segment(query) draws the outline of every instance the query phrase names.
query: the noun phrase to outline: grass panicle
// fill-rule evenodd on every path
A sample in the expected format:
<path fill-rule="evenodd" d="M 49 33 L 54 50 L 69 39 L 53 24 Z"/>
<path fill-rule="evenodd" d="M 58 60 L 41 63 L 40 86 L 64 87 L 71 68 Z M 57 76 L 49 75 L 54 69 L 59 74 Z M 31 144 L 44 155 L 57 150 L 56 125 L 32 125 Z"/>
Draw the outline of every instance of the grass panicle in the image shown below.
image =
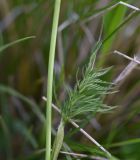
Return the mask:
<path fill-rule="evenodd" d="M 107 82 L 103 80 L 102 81 L 102 77 L 113 67 L 109 67 L 104 69 L 96 69 L 94 66 L 94 65 L 96 58 L 97 51 L 100 49 L 102 43 L 98 43 L 95 49 L 92 54 L 89 62 L 85 69 L 82 80 L 77 81 L 77 83 L 72 91 L 69 91 L 69 96 L 64 105 L 62 108 L 62 113 L 63 117 L 65 120 L 73 118 L 81 114 L 85 114 L 87 112 L 93 112 L 94 114 L 98 112 L 106 112 L 112 109 L 113 108 L 103 103 L 103 99 L 104 95 L 114 93 L 111 91 L 115 88 L 114 87 L 113 83 Z"/>
<path fill-rule="evenodd" d="M 112 109 L 113 108 L 103 103 L 104 96 L 107 94 L 113 93 L 111 91 L 113 88 L 114 90 L 113 83 L 107 82 L 102 80 L 102 78 L 111 68 L 111 67 L 104 69 L 96 69 L 94 65 L 95 64 L 96 56 L 98 51 L 102 45 L 100 41 L 96 46 L 92 54 L 91 55 L 88 65 L 87 65 L 83 74 L 83 79 L 78 81 L 77 79 L 77 82 L 73 90 L 69 92 L 69 96 L 67 101 L 65 101 L 64 105 L 61 109 L 62 116 L 60 124 L 58 128 L 57 135 L 56 135 L 53 147 L 52 153 L 52 160 L 57 160 L 62 144 L 64 135 L 64 132 L 65 122 L 77 117 L 79 115 L 84 114 L 88 112 L 96 113 L 98 112 L 102 112 L 100 113 L 106 112 Z"/>

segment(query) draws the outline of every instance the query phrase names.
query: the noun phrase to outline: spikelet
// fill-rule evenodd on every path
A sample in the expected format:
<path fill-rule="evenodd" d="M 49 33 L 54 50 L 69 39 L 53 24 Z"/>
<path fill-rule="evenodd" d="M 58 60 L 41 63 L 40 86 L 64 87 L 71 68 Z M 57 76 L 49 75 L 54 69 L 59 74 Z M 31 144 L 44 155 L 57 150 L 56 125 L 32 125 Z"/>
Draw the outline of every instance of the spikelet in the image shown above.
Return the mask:
<path fill-rule="evenodd" d="M 91 55 L 91 57 L 89 62 L 85 69 L 82 80 L 77 81 L 77 82 L 73 90 L 71 91 L 69 91 L 68 98 L 65 102 L 63 107 L 61 108 L 62 112 L 63 119 L 66 121 L 69 119 L 76 118 L 76 116 L 83 114 L 84 114 L 87 112 L 93 112 L 94 114 L 98 112 L 106 112 L 113 108 L 103 103 L 103 99 L 104 95 L 112 93 L 113 85 L 113 83 L 108 82 L 104 81 L 101 79 L 112 67 L 107 68 L 103 69 L 96 69 L 94 66 L 96 58 L 97 51 L 99 50 L 102 44 L 102 43 L 99 42 Z"/>

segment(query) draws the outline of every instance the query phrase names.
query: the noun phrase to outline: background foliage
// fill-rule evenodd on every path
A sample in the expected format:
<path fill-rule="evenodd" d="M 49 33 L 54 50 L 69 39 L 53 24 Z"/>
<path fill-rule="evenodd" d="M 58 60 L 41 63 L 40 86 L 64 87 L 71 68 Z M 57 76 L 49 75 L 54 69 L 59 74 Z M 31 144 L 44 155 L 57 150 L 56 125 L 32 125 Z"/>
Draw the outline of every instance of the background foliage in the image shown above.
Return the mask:
<path fill-rule="evenodd" d="M 44 159 L 44 153 L 41 149 L 45 146 L 44 126 L 45 104 L 42 99 L 42 96 L 46 95 L 46 84 L 48 60 L 53 8 L 53 0 L 34 0 L 30 1 L 24 0 L 0 0 L 0 47 L 21 38 L 29 36 L 36 36 L 36 38 L 27 40 L 21 43 L 14 45 L 0 53 L 0 135 L 0 160 L 20 160 L 25 159 L 29 160 Z M 76 78 L 80 78 L 82 74 L 76 77 L 78 67 L 81 74 L 81 68 L 87 63 L 90 54 L 92 50 L 99 38 L 104 39 L 120 24 L 122 23 L 127 15 L 133 11 L 123 6 L 117 7 L 111 11 L 107 12 L 108 8 L 119 1 L 115 0 L 111 1 L 105 0 L 68 0 L 70 1 L 63 0 L 62 3 L 58 34 L 57 52 L 55 62 L 55 67 L 54 94 L 53 101 L 57 106 L 61 106 L 67 97 L 67 90 L 73 88 L 76 82 Z M 139 149 L 140 145 L 140 141 L 139 137 L 140 133 L 140 80 L 140 69 L 137 65 L 124 80 L 118 84 L 118 89 L 120 91 L 115 94 L 106 97 L 104 103 L 118 107 L 108 114 L 92 116 L 87 116 L 81 117 L 83 126 L 88 133 L 107 148 L 113 155 L 120 159 L 135 160 L 139 160 L 140 156 Z M 125 68 L 128 65 L 129 61 L 120 56 L 113 54 L 113 50 L 118 50 L 132 57 L 140 52 L 139 42 L 140 20 L 139 16 L 134 16 L 131 20 L 118 30 L 104 45 L 97 55 L 96 66 L 100 68 L 108 67 L 114 65 L 113 69 L 103 79 L 109 81 L 114 81 L 116 78 Z M 92 144 L 68 123 L 66 130 L 65 142 L 73 152 L 97 156 L 105 156 L 96 146 Z M 53 127 L 54 134 L 59 123 L 60 117 L 55 111 L 53 114 Z M 138 7 L 140 5 L 138 0 L 130 0 L 126 1 Z M 68 159 L 71 157 L 66 157 L 61 155 L 60 159 Z M 93 18 L 89 19 L 92 15 L 99 15 Z M 103 12 L 102 16 L 98 14 Z"/>

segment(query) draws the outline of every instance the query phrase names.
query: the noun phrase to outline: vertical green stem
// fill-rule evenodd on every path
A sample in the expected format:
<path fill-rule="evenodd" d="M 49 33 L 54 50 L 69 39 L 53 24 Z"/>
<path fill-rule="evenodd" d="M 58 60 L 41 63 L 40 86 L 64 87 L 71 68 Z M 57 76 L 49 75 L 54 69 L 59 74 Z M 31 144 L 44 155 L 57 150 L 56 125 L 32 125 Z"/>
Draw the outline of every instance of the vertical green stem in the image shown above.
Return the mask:
<path fill-rule="evenodd" d="M 60 11 L 61 0 L 55 0 L 55 6 L 54 11 L 53 24 L 52 29 L 51 42 L 50 47 L 49 60 L 48 75 L 47 92 L 47 101 L 46 108 L 47 106 L 46 113 L 46 154 L 45 158 L 46 160 L 50 160 L 51 158 L 51 115 L 52 113 L 51 109 L 52 99 L 52 93 L 53 77 L 53 73 L 54 63 L 55 53 L 56 43 L 57 33 L 59 17 Z"/>

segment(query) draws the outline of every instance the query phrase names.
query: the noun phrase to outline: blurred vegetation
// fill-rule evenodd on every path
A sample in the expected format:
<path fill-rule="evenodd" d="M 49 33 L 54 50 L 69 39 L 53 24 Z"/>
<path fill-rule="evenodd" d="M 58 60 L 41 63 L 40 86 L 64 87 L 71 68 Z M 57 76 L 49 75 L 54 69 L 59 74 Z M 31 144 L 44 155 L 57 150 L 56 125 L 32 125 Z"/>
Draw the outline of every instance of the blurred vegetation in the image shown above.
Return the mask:
<path fill-rule="evenodd" d="M 54 0 L 34 0 L 30 1 L 24 0 L 0 0 L 0 48 L 18 39 L 31 36 L 36 36 L 36 38 L 27 40 L 9 47 L 0 53 L 0 68 L 1 72 L 0 77 L 0 160 L 33 160 L 44 159 L 44 153 L 42 150 L 45 145 L 45 131 L 44 127 L 45 113 L 45 104 L 41 97 L 46 95 L 46 89 L 48 58 L 52 21 L 52 17 Z M 126 20 L 127 16 L 133 12 L 133 10 L 122 5 L 117 6 L 111 10 L 108 9 L 119 1 L 115 0 L 72 0 L 68 1 L 64 0 L 62 2 L 58 34 L 54 73 L 55 73 L 53 102 L 60 107 L 67 97 L 67 90 L 73 88 L 77 78 L 81 78 L 82 68 L 87 62 L 94 46 L 99 39 L 104 40 L 117 28 L 116 32 L 104 44 L 97 57 L 96 64 L 99 68 L 113 66 L 113 69 L 103 78 L 108 81 L 114 81 L 130 62 L 126 59 L 112 52 L 118 50 L 132 57 L 140 54 L 140 21 L 139 12 L 133 15 L 131 19 Z M 124 79 L 117 86 L 118 93 L 106 96 L 104 104 L 119 106 L 110 113 L 102 115 L 98 114 L 97 115 L 80 117 L 84 128 L 88 133 L 110 151 L 111 154 L 119 159 L 128 160 L 140 160 L 140 155 L 139 151 L 140 143 L 140 69 L 137 64 Z M 80 133 L 68 123 L 65 132 L 65 144 L 63 150 L 69 150 L 78 153 L 83 153 L 88 155 L 101 156 L 106 157 L 96 146 L 92 144 Z M 60 121 L 60 117 L 54 110 L 53 115 L 53 136 Z M 140 2 L 137 0 L 128 0 L 124 1 L 130 3 L 139 8 Z M 80 159 L 60 154 L 60 159 Z M 79 71 L 77 75 L 77 68 Z"/>

